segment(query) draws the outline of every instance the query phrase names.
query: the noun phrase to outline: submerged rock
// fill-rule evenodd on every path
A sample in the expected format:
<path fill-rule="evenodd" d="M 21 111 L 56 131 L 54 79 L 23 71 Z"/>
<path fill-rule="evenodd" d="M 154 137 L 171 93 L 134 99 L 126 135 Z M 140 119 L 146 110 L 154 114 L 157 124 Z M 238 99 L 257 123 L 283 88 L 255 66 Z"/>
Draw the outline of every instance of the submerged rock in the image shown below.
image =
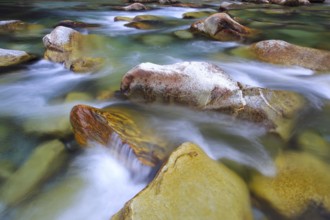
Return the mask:
<path fill-rule="evenodd" d="M 253 34 L 253 30 L 240 24 L 231 18 L 228 14 L 224 13 L 216 13 L 202 20 L 197 21 L 192 24 L 190 28 L 194 33 L 198 33 L 209 36 L 211 38 L 221 41 L 241 41 Z"/>
<path fill-rule="evenodd" d="M 183 18 L 186 19 L 194 19 L 206 17 L 211 15 L 217 12 L 213 11 L 195 11 L 193 12 L 187 12 L 183 14 Z"/>
<path fill-rule="evenodd" d="M 330 168 L 329 164 L 327 164 L 319 160 L 315 157 L 306 153 L 289 152 L 285 152 L 280 154 L 275 161 L 278 172 L 275 177 L 266 177 L 259 174 L 254 175 L 249 185 L 252 192 L 263 208 L 269 208 L 268 205 L 278 214 L 283 217 L 291 219 L 299 219 L 316 209 L 319 216 L 322 213 L 328 216 L 330 212 L 330 176 L 329 172 Z M 312 217 L 309 219 L 320 219 L 318 218 Z"/>
<path fill-rule="evenodd" d="M 93 24 L 77 21 L 67 20 L 63 20 L 59 22 L 59 23 L 55 25 L 55 27 L 60 26 L 62 26 L 72 28 L 92 28 L 101 26 L 98 24 Z"/>
<path fill-rule="evenodd" d="M 154 130 L 147 125 L 145 116 L 141 119 L 138 113 L 134 111 L 114 106 L 104 109 L 98 109 L 90 106 L 82 105 L 77 105 L 71 110 L 70 119 L 76 141 L 82 146 L 86 146 L 90 140 L 92 142 L 97 142 L 105 146 L 112 148 L 116 151 L 129 154 L 131 151 L 142 164 L 153 167 L 159 165 L 165 159 L 172 148 L 160 135 L 154 134 Z M 117 155 L 120 157 L 125 156 L 127 159 L 127 155 Z"/>
<path fill-rule="evenodd" d="M 46 49 L 44 56 L 46 60 L 47 59 L 51 61 L 60 63 L 64 63 L 65 67 L 74 71 L 75 72 L 90 72 L 98 70 L 102 66 L 103 60 L 102 58 L 98 58 L 86 56 L 85 54 L 88 54 L 88 49 L 92 50 L 88 46 L 89 42 L 93 40 L 93 38 L 89 36 L 80 34 L 79 32 L 67 27 L 57 26 L 51 33 L 47 35 L 43 38 L 43 42 Z"/>
<path fill-rule="evenodd" d="M 2 49 L 0 47 L 0 67 L 6 67 L 16 65 L 30 60 L 34 58 L 34 56 L 27 53 L 23 51 L 16 50 Z"/>
<path fill-rule="evenodd" d="M 10 176 L 0 189 L 0 200 L 3 204 L 8 205 L 13 205 L 19 202 L 25 198 L 29 195 L 41 185 L 46 179 L 50 177 L 59 170 L 66 160 L 66 152 L 64 144 L 58 140 L 54 140 L 52 141 L 46 142 L 36 147 L 35 151 L 32 154 L 28 159 L 14 174 Z"/>
<path fill-rule="evenodd" d="M 292 121 L 303 106 L 304 102 L 302 97 L 292 92 L 286 91 L 280 91 L 246 86 L 232 79 L 216 65 L 204 62 L 184 62 L 171 65 L 166 65 L 162 66 L 150 63 L 143 63 L 132 69 L 124 75 L 121 84 L 121 90 L 123 94 L 133 100 L 151 102 L 158 101 L 167 103 L 172 102 L 187 105 L 200 110 L 211 110 L 229 114 L 239 118 L 261 124 L 270 130 L 277 132 L 286 138 L 292 125 Z"/>
<path fill-rule="evenodd" d="M 266 62 L 283 65 L 295 65 L 300 66 L 314 70 L 321 71 L 330 71 L 330 52 L 316 49 L 299 46 L 292 44 L 286 42 L 281 40 L 266 40 L 253 44 L 250 46 L 237 49 L 234 53 L 240 55 L 251 58 L 254 58 Z"/>
<path fill-rule="evenodd" d="M 193 144 L 189 143 L 185 143 L 174 151 L 153 180 L 149 185 L 132 199 L 125 204 L 124 208 L 111 218 L 114 220 L 135 219 L 216 219 L 247 220 L 252 219 L 249 194 L 245 184 L 235 173 L 223 165 L 209 158 L 200 148 Z"/>
<path fill-rule="evenodd" d="M 27 25 L 26 23 L 20 20 L 2 20 L 4 21 L 0 21 L 0 30 L 10 31 L 14 31 L 21 30 L 25 29 Z"/>

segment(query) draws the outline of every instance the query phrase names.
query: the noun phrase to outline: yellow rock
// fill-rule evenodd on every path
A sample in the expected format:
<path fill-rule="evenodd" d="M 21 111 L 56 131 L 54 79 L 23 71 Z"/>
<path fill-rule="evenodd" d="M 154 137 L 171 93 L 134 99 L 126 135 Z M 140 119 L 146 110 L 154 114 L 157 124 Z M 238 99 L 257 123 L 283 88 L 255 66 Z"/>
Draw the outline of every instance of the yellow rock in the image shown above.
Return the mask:
<path fill-rule="evenodd" d="M 279 155 L 275 161 L 278 171 L 277 175 L 274 177 L 266 177 L 259 174 L 254 175 L 249 185 L 252 192 L 259 201 L 260 199 L 263 206 L 266 203 L 273 208 L 276 212 L 285 217 L 290 218 L 296 218 L 307 212 L 308 212 L 309 206 L 313 204 L 325 209 L 330 213 L 330 166 L 315 157 L 305 153 L 290 152 L 286 152 Z"/>
<path fill-rule="evenodd" d="M 1 49 L 0 47 L 0 67 L 5 67 L 14 65 L 18 64 L 23 63 L 34 58 L 35 57 L 23 51 L 17 50 Z"/>
<path fill-rule="evenodd" d="M 249 196 L 245 183 L 233 172 L 223 165 L 216 162 L 211 159 L 196 145 L 189 143 L 185 143 L 172 153 L 168 160 L 161 169 L 153 181 L 143 190 L 126 204 L 123 209 L 113 216 L 112 220 L 129 219 L 216 219 L 245 220 L 252 219 Z"/>
<path fill-rule="evenodd" d="M 58 170 L 64 162 L 66 158 L 66 152 L 63 143 L 58 140 L 54 140 L 45 143 L 37 147 L 36 149 L 25 163 L 11 176 L 7 180 L 4 184 L 0 189 L 0 201 L 7 205 L 11 205 L 15 204 L 23 199 L 31 193 L 36 189 L 48 178 Z"/>

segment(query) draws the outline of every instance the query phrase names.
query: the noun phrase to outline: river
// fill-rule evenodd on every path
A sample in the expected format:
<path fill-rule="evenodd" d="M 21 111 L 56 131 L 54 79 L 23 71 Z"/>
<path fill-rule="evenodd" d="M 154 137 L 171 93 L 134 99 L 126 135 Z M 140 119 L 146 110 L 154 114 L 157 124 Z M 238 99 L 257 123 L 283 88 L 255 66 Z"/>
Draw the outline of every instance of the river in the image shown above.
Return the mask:
<path fill-rule="evenodd" d="M 0 161 L 8 161 L 16 167 L 21 166 L 29 157 L 37 145 L 50 138 L 54 138 L 53 134 L 44 136 L 40 134 L 61 120 L 69 120 L 69 114 L 72 107 L 77 104 L 86 104 L 98 107 L 121 105 L 126 108 L 135 108 L 152 119 L 152 125 L 156 131 L 177 142 L 192 141 L 202 147 L 211 158 L 231 160 L 256 170 L 267 176 L 273 176 L 276 171 L 272 159 L 274 151 L 281 147 L 274 145 L 283 144 L 288 147 L 296 148 L 292 141 L 304 131 L 312 130 L 322 135 L 326 141 L 330 142 L 330 75 L 326 73 L 318 74 L 311 70 L 295 66 L 290 67 L 270 64 L 242 58 L 231 53 L 231 49 L 244 45 L 237 42 L 220 42 L 201 37 L 183 40 L 172 34 L 176 31 L 188 29 L 194 19 L 181 19 L 184 13 L 200 10 L 215 11 L 221 4 L 217 1 L 207 1 L 204 9 L 174 7 L 155 5 L 153 10 L 146 12 L 126 12 L 113 10 L 111 6 L 118 4 L 122 1 L 23 1 L 17 0 L 11 1 L 1 0 L 0 5 L 0 20 L 18 19 L 26 22 L 40 25 L 40 28 L 17 32 L 0 32 L 0 48 L 23 50 L 37 55 L 42 58 L 45 49 L 42 43 L 42 38 L 52 31 L 54 25 L 60 21 L 69 19 L 99 25 L 99 27 L 81 30 L 85 34 L 94 34 L 99 36 L 99 42 L 95 43 L 95 53 L 106 58 L 106 66 L 94 74 L 75 74 L 60 64 L 41 59 L 14 69 L 0 70 Z M 301 117 L 291 135 L 292 139 L 285 143 L 276 140 L 260 127 L 250 123 L 233 120 L 228 116 L 215 113 L 196 112 L 182 107 L 156 105 L 137 107 L 126 101 L 114 98 L 106 99 L 97 98 L 102 91 L 115 91 L 119 89 L 121 77 L 130 69 L 143 62 L 152 62 L 158 64 L 170 64 L 182 61 L 206 61 L 216 64 L 228 73 L 236 80 L 250 85 L 267 88 L 289 90 L 303 95 L 308 101 L 308 113 Z M 96 146 L 87 150 L 71 155 L 68 163 L 61 172 L 47 181 L 35 195 L 14 206 L 1 205 L 0 219 L 61 219 L 107 219 L 123 207 L 126 202 L 147 185 L 148 179 L 137 180 L 123 163 L 118 161 L 107 148 Z M 258 40 L 271 39 L 281 39 L 294 44 L 326 50 L 330 50 L 330 2 L 310 6 L 292 7 L 275 6 L 271 7 L 254 6 L 248 9 L 234 9 L 231 15 L 244 19 L 248 26 L 261 29 L 262 33 Z M 125 16 L 132 17 L 146 13 L 159 16 L 165 16 L 173 22 L 152 30 L 141 30 L 124 26 L 125 22 L 114 22 L 115 16 Z M 91 99 L 64 101 L 70 92 L 82 92 L 90 95 Z M 145 172 L 147 168 L 133 163 L 135 173 Z M 60 192 L 71 184 L 81 186 L 67 193 Z M 52 190 L 54 186 L 58 187 L 60 191 Z M 324 156 L 330 160 L 330 155 Z"/>

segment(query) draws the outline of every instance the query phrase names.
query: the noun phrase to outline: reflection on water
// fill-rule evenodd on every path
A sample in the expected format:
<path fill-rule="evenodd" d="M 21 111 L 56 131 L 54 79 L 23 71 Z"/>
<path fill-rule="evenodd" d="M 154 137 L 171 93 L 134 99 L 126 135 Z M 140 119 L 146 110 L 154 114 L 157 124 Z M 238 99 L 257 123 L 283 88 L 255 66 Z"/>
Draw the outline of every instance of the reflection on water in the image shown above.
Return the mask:
<path fill-rule="evenodd" d="M 269 148 L 261 140 L 266 131 L 253 124 L 236 120 L 224 115 L 214 113 L 198 112 L 177 106 L 143 105 L 139 106 L 113 98 L 102 100 L 96 99 L 101 92 L 118 90 L 122 75 L 136 65 L 143 62 L 153 62 L 159 64 L 168 64 L 184 61 L 209 61 L 218 65 L 238 81 L 254 86 L 295 91 L 301 94 L 309 100 L 310 106 L 318 116 L 317 125 L 313 124 L 313 128 L 320 128 L 324 137 L 330 137 L 328 113 L 322 108 L 330 98 L 330 74 L 316 75 L 313 71 L 298 67 L 285 67 L 237 58 L 227 53 L 227 50 L 242 45 L 234 42 L 215 42 L 201 37 L 184 41 L 174 36 L 173 31 L 188 29 L 193 20 L 182 20 L 182 13 L 194 11 L 199 9 L 156 6 L 154 10 L 143 12 L 127 12 L 113 11 L 108 7 L 99 4 L 110 4 L 109 1 L 85 2 L 58 2 L 42 1 L 20 2 L 17 6 L 11 1 L 1 1 L 0 6 L 0 19 L 21 19 L 25 21 L 44 25 L 44 29 L 31 35 L 22 33 L 0 33 L 0 47 L 11 49 L 23 49 L 37 54 L 41 58 L 44 50 L 41 40 L 43 36 L 51 31 L 53 26 L 61 20 L 69 19 L 102 25 L 98 28 L 82 30 L 84 34 L 96 34 L 100 36 L 94 52 L 107 58 L 107 65 L 97 73 L 81 75 L 72 73 L 61 65 L 49 62 L 42 59 L 34 63 L 24 65 L 18 69 L 2 72 L 0 76 L 0 161 L 8 160 L 19 166 L 25 161 L 36 146 L 45 139 L 54 137 L 52 126 L 62 120 L 68 124 L 69 112 L 74 105 L 83 103 L 96 107 L 103 107 L 111 105 L 121 105 L 127 108 L 134 108 L 151 119 L 151 126 L 159 133 L 178 145 L 186 141 L 193 142 L 201 146 L 208 155 L 215 160 L 229 159 L 270 176 L 276 173 Z M 79 153 L 62 173 L 40 187 L 40 192 L 14 207 L 8 207 L 0 219 L 107 219 L 147 184 L 147 180 L 138 182 L 126 164 L 118 161 L 118 157 L 110 149 L 92 144 L 92 147 Z M 262 35 L 266 39 L 273 37 L 320 48 L 330 48 L 325 28 L 329 14 L 315 7 L 317 12 L 309 22 L 311 11 L 304 9 L 302 14 L 292 12 L 291 7 L 283 10 L 266 10 L 262 20 L 259 15 L 262 9 L 234 10 L 233 14 L 246 19 L 255 27 L 267 24 L 274 18 L 277 25 Z M 168 17 L 176 21 L 174 26 L 145 31 L 125 27 L 123 22 L 113 22 L 114 16 L 124 16 L 133 17 L 142 14 L 149 14 Z M 73 91 L 89 94 L 93 100 L 77 100 L 66 102 L 66 96 Z M 142 166 L 132 164 L 135 174 L 151 172 Z M 316 28 L 320 36 L 311 42 L 308 41 Z M 165 36 L 157 45 L 149 39 Z M 308 127 L 308 123 L 302 119 L 299 130 Z M 319 25 L 310 29 L 305 28 L 305 22 Z M 291 24 L 281 17 L 284 14 L 291 19 Z M 216 9 L 219 2 L 213 2 L 212 9 Z M 305 29 L 301 33 L 294 30 Z M 123 154 L 130 154 L 123 149 Z"/>

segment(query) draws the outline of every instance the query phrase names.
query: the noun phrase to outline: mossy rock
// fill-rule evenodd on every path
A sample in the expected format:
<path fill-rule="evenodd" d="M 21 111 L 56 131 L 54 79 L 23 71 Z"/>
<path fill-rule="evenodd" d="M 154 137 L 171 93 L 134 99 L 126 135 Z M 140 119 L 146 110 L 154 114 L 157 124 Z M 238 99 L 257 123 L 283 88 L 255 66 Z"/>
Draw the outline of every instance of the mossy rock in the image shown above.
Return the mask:
<path fill-rule="evenodd" d="M 149 185 L 132 199 L 125 204 L 124 208 L 111 218 L 113 220 L 136 219 L 215 219 L 248 220 L 252 219 L 249 194 L 245 183 L 232 171 L 223 165 L 211 159 L 197 146 L 191 143 L 185 143 L 172 153 L 167 161 L 162 167 L 157 175 Z"/>
<path fill-rule="evenodd" d="M 275 162 L 277 169 L 277 175 L 273 177 L 267 177 L 260 174 L 255 174 L 249 184 L 250 190 L 259 202 L 260 206 L 266 209 L 270 209 L 279 216 L 290 219 L 298 219 L 307 213 L 316 209 L 323 210 L 323 213 L 330 213 L 330 166 L 317 158 L 307 153 L 289 152 L 283 152 L 276 158 Z"/>
<path fill-rule="evenodd" d="M 214 11 L 197 11 L 195 12 L 187 12 L 182 15 L 184 19 L 197 19 L 210 16 L 211 15 L 217 13 Z"/>
<path fill-rule="evenodd" d="M 26 62 L 35 58 L 35 56 L 29 54 L 24 51 L 15 50 L 3 49 L 0 48 L 0 68 L 3 67 L 7 67 L 17 65 Z"/>

